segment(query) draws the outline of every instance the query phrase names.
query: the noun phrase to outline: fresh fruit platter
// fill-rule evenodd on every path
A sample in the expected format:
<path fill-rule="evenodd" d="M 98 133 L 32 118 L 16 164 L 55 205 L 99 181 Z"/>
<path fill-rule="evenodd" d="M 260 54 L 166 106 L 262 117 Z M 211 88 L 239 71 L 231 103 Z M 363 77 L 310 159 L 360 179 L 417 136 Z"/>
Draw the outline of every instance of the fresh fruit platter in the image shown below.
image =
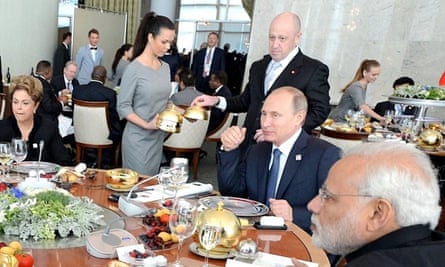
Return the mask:
<path fill-rule="evenodd" d="M 161 208 L 163 209 L 158 209 L 155 213 L 147 215 L 143 218 L 143 222 L 147 227 L 147 232 L 139 236 L 140 240 L 149 248 L 152 250 L 157 250 L 170 248 L 176 243 L 178 243 L 178 239 L 175 235 L 170 233 L 169 225 L 170 211 L 166 208 Z"/>
<path fill-rule="evenodd" d="M 20 242 L 16 241 L 12 241 L 8 243 L 1 241 L 0 244 L 0 266 L 11 266 L 28 267 L 32 267 L 34 264 L 34 260 L 31 254 L 27 253 L 23 248 Z M 3 265 L 3 263 L 7 263 L 11 263 L 12 261 L 12 265 Z"/>

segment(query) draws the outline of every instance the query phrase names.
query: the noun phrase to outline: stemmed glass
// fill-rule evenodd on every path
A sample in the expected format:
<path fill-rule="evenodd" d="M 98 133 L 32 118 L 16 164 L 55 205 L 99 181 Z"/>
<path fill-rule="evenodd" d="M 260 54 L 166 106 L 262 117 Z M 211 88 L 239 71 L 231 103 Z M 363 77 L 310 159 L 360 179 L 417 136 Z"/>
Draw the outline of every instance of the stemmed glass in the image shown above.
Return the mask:
<path fill-rule="evenodd" d="M 201 227 L 199 234 L 199 240 L 202 247 L 206 250 L 204 267 L 208 267 L 208 259 L 210 250 L 216 247 L 218 244 L 221 237 L 222 228 L 219 226 L 207 224 L 206 224 Z"/>
<path fill-rule="evenodd" d="M 170 171 L 170 167 L 161 167 L 160 170 L 160 172 L 158 176 L 158 184 L 162 185 L 161 186 L 161 196 L 160 205 L 163 206 L 164 206 L 165 202 L 165 191 L 168 185 L 170 184 L 172 175 Z"/>
<path fill-rule="evenodd" d="M 345 119 L 347 122 L 349 126 L 350 124 L 350 123 L 353 117 L 354 113 L 355 112 L 351 109 L 348 109 L 345 114 Z"/>
<path fill-rule="evenodd" d="M 27 142 L 20 138 L 13 138 L 11 142 L 11 149 L 12 159 L 17 162 L 17 167 L 23 161 L 24 161 L 27 155 Z"/>
<path fill-rule="evenodd" d="M 389 124 L 392 120 L 394 116 L 394 110 L 386 110 L 384 115 L 385 123 L 385 130 L 388 130 L 388 126 Z"/>
<path fill-rule="evenodd" d="M 185 266 L 180 262 L 180 253 L 183 241 L 187 238 L 193 235 L 196 227 L 196 222 L 198 214 L 197 208 L 196 201 L 189 199 L 180 198 L 175 200 L 173 208 L 170 214 L 169 225 L 171 233 L 176 235 L 179 241 L 177 254 L 176 261 L 169 266 L 176 267 L 181 267 Z"/>
<path fill-rule="evenodd" d="M 186 158 L 173 158 L 170 165 L 171 169 L 170 170 L 172 175 L 171 176 L 171 181 L 175 188 L 175 198 L 176 200 L 177 196 L 179 189 L 181 185 L 187 182 L 188 178 L 188 159 Z"/>
<path fill-rule="evenodd" d="M 5 166 L 4 175 L 5 173 L 7 178 L 9 175 L 9 170 L 8 166 L 11 159 L 11 154 L 10 143 L 6 142 L 0 142 L 0 162 L 2 166 Z"/>

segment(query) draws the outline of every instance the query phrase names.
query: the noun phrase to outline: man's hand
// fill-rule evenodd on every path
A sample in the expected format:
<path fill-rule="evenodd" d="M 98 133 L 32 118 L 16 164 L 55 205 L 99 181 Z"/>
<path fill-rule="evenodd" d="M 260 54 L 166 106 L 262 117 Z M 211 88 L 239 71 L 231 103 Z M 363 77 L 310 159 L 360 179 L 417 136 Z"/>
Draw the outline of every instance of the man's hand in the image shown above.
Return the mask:
<path fill-rule="evenodd" d="M 293 220 L 293 210 L 292 208 L 287 201 L 288 200 L 280 199 L 275 199 L 271 198 L 270 200 L 269 198 L 270 207 L 272 214 L 275 216 L 283 218 L 284 220 L 291 221 Z"/>
<path fill-rule="evenodd" d="M 239 147 L 240 144 L 244 141 L 246 133 L 246 128 L 241 128 L 237 126 L 232 126 L 222 133 L 221 137 L 221 141 L 225 151 L 230 151 L 235 149 Z"/>
<path fill-rule="evenodd" d="M 215 106 L 218 101 L 219 100 L 217 96 L 216 96 L 203 95 L 196 97 L 191 104 L 191 106 L 195 105 L 206 106 Z"/>

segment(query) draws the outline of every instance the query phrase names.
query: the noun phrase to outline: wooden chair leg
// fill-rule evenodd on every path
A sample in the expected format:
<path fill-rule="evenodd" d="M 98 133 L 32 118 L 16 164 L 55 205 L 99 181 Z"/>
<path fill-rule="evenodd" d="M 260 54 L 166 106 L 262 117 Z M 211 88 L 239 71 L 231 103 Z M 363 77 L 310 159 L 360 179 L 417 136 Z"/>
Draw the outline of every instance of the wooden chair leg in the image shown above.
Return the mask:
<path fill-rule="evenodd" d="M 114 167 L 117 168 L 118 168 L 119 164 L 119 160 L 120 148 L 120 144 L 119 142 L 116 146 L 114 156 Z"/>
<path fill-rule="evenodd" d="M 193 169 L 193 178 L 196 179 L 197 179 L 198 173 L 198 168 L 200 152 L 200 149 L 193 151 L 192 167 Z"/>
<path fill-rule="evenodd" d="M 79 164 L 81 160 L 83 151 L 83 148 L 78 144 L 76 144 L 76 164 Z"/>
<path fill-rule="evenodd" d="M 103 149 L 99 148 L 97 150 L 97 159 L 96 157 L 97 168 L 101 169 L 99 168 L 101 168 L 102 158 L 102 150 Z"/>

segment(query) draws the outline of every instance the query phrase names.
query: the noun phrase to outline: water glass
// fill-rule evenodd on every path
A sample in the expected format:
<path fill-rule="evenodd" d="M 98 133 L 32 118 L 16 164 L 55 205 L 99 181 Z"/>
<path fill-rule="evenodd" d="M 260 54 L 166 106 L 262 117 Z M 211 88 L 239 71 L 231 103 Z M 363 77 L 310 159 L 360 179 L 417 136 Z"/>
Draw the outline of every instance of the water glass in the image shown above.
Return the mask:
<path fill-rule="evenodd" d="M 176 199 L 177 195 L 179 189 L 181 185 L 187 182 L 188 178 L 188 159 L 186 158 L 182 158 L 176 157 L 171 160 L 171 165 L 170 163 L 171 171 L 171 183 L 174 185 L 175 189 L 175 197 Z"/>
<path fill-rule="evenodd" d="M 6 142 L 0 142 L 0 164 L 5 167 L 4 175 L 5 173 L 8 178 L 9 175 L 9 168 L 8 168 L 11 158 L 11 152 L 10 143 Z"/>
<path fill-rule="evenodd" d="M 160 205 L 163 206 L 164 206 L 165 200 L 165 193 L 166 189 L 171 182 L 172 172 L 171 174 L 170 167 L 161 167 L 160 170 L 158 177 L 158 184 L 161 185 L 161 196 Z"/>
<path fill-rule="evenodd" d="M 208 267 L 208 258 L 210 250 L 211 250 L 217 246 L 221 237 L 222 228 L 219 226 L 207 224 L 206 224 L 202 226 L 201 227 L 199 234 L 199 240 L 202 247 L 206 250 L 204 267 Z"/>
<path fill-rule="evenodd" d="M 27 142 L 20 138 L 13 138 L 11 142 L 11 149 L 12 159 L 17 162 L 17 165 L 21 164 L 19 163 L 23 161 L 24 161 L 27 155 Z"/>

